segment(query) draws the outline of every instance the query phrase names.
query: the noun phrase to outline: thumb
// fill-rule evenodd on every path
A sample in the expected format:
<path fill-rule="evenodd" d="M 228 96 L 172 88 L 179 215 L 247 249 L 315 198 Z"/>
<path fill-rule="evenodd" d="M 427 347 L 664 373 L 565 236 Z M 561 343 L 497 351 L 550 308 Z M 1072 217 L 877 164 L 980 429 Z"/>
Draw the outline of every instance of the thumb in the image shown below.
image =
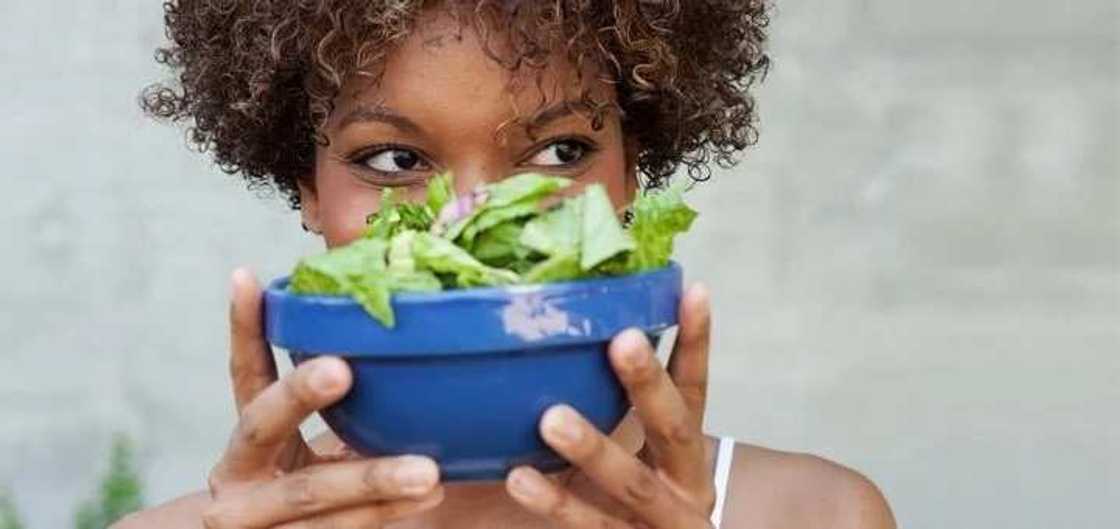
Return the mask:
<path fill-rule="evenodd" d="M 229 364 L 232 387 L 238 414 L 263 390 L 277 380 L 277 370 L 271 349 L 263 334 L 262 291 L 251 271 L 244 268 L 239 268 L 232 273 L 231 283 L 230 330 L 230 357 Z"/>

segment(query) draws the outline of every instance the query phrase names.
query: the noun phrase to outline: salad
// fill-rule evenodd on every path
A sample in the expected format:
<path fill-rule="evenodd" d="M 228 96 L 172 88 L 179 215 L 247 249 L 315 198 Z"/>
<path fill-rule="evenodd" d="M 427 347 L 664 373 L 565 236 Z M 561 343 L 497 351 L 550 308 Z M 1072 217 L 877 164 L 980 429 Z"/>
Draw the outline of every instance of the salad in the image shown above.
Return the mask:
<path fill-rule="evenodd" d="M 629 219 L 624 227 L 601 184 L 588 185 L 580 194 L 557 201 L 558 193 L 570 185 L 571 180 L 532 173 L 524 173 L 456 197 L 449 175 L 431 178 L 424 203 L 399 202 L 391 189 L 384 190 L 379 211 L 368 218 L 368 226 L 362 238 L 350 244 L 300 260 L 291 276 L 289 289 L 295 294 L 352 296 L 374 318 L 390 329 L 396 325 L 390 297 L 395 292 L 432 292 L 447 289 L 553 282 L 593 277 L 626 275 L 667 266 L 676 235 L 689 229 L 697 214 L 682 201 L 682 185 L 642 193 L 629 208 Z"/>

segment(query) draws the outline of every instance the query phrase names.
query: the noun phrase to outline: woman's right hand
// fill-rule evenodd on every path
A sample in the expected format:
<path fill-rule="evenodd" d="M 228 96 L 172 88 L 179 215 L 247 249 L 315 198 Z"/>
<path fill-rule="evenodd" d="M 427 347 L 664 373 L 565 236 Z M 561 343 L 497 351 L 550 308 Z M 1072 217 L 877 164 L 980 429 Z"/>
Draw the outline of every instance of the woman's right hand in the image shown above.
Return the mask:
<path fill-rule="evenodd" d="M 233 272 L 231 312 L 231 375 L 239 420 L 224 454 L 209 476 L 211 503 L 203 514 L 204 528 L 217 529 L 377 528 L 390 521 L 431 509 L 443 500 L 443 490 L 439 484 L 438 467 L 431 459 L 416 456 L 364 459 L 318 455 L 305 443 L 298 426 L 312 413 L 342 398 L 351 387 L 352 375 L 346 363 L 339 358 L 321 357 L 303 363 L 279 381 L 271 350 L 263 335 L 262 293 L 253 276 L 244 269 Z"/>

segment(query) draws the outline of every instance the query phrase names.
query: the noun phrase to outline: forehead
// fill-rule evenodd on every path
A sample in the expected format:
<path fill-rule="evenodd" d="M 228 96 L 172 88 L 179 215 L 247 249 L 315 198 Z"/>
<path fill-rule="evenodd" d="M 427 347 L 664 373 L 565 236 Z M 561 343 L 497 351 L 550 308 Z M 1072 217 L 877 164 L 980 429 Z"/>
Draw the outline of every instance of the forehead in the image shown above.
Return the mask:
<path fill-rule="evenodd" d="M 346 81 L 336 101 L 334 120 L 359 104 L 385 106 L 419 121 L 427 117 L 437 121 L 439 116 L 452 116 L 461 123 L 483 124 L 498 127 L 511 121 L 527 119 L 541 109 L 559 102 L 584 100 L 600 107 L 614 107 L 616 100 L 614 85 L 603 80 L 601 68 L 589 61 L 579 69 L 561 53 L 554 54 L 541 66 L 523 66 L 514 70 L 502 62 L 516 58 L 506 35 L 491 28 L 479 29 L 442 10 L 430 10 L 419 18 L 414 29 L 384 61 L 373 75 L 355 75 Z"/>

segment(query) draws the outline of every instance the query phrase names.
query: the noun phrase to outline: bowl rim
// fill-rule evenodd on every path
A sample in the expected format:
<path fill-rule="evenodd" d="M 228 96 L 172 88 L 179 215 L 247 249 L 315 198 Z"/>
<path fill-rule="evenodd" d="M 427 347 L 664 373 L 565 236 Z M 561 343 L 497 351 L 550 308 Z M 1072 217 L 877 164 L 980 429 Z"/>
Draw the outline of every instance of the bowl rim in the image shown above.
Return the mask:
<path fill-rule="evenodd" d="M 666 266 L 625 275 L 582 278 L 578 279 L 544 283 L 448 289 L 434 292 L 398 292 L 391 295 L 391 303 L 406 305 L 436 303 L 441 303 L 450 301 L 493 300 L 529 294 L 557 294 L 575 290 L 594 289 L 615 286 L 633 281 L 651 278 L 662 275 L 681 272 L 681 265 L 674 260 Z M 361 306 L 354 298 L 348 295 L 310 294 L 296 294 L 289 291 L 290 274 L 271 280 L 267 286 L 266 293 L 287 298 L 300 298 L 304 304 L 322 304 L 336 306 Z"/>
<path fill-rule="evenodd" d="M 265 338 L 275 346 L 302 354 L 337 354 L 344 357 L 426 357 L 509 352 L 607 342 L 624 329 L 636 328 L 655 335 L 677 324 L 683 274 L 679 263 L 671 262 L 667 266 L 634 274 L 541 284 L 461 289 L 423 293 L 398 293 L 390 299 L 398 319 L 396 328 L 385 328 L 348 295 L 297 295 L 287 291 L 288 277 L 273 280 L 264 293 Z M 603 303 L 603 296 L 616 296 L 620 303 Z"/>

